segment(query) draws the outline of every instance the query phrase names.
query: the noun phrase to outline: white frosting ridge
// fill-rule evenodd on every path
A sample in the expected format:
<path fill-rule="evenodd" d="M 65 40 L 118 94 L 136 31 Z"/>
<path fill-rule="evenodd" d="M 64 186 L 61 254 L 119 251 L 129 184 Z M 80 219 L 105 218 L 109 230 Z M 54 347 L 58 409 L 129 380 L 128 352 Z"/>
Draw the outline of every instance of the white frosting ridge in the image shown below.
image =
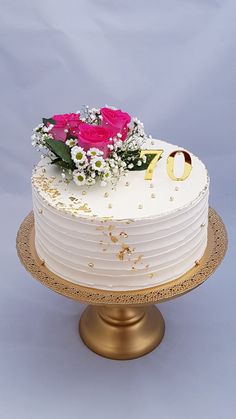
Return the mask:
<path fill-rule="evenodd" d="M 162 166 L 156 168 L 150 189 L 150 181 L 144 181 L 144 171 L 129 172 L 126 178 L 120 180 L 115 190 L 111 187 L 103 188 L 99 186 L 87 187 L 78 187 L 72 183 L 63 182 L 57 169 L 46 162 L 41 162 L 36 168 L 32 176 L 33 204 L 35 219 L 35 244 L 39 257 L 45 261 L 45 265 L 54 273 L 74 283 L 104 289 L 127 290 L 148 287 L 175 279 L 193 267 L 198 260 L 203 256 L 207 242 L 209 180 L 206 169 L 202 162 L 190 153 L 193 167 L 189 178 L 182 182 L 169 179 L 165 169 L 165 158 L 161 159 Z M 179 147 L 157 140 L 158 145 L 152 148 L 163 148 L 166 155 Z M 142 202 L 144 208 L 140 209 L 138 202 Z M 106 191 L 109 195 L 109 199 L 103 196 Z M 108 202 L 112 202 L 112 208 L 108 208 Z M 155 194 L 156 198 L 151 198 L 151 193 Z M 170 202 L 170 195 L 175 198 Z"/>

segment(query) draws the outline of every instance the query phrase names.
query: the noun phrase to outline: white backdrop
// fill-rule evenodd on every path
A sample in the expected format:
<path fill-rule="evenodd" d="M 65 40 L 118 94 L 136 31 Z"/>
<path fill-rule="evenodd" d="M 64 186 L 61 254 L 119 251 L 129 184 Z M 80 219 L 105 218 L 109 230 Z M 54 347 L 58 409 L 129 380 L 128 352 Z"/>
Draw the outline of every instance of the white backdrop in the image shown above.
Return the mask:
<path fill-rule="evenodd" d="M 234 274 L 233 251 L 235 244 L 235 146 L 236 56 L 235 52 L 236 34 L 236 3 L 232 0 L 160 0 L 155 1 L 73 0 L 27 0 L 12 1 L 0 0 L 0 94 L 1 133 L 0 148 L 0 217 L 1 223 L 0 340 L 0 410 L 2 419 L 144 418 L 179 419 L 235 419 L 235 385 L 236 349 L 234 296 L 236 289 Z M 106 103 L 120 107 L 144 121 L 146 131 L 155 137 L 164 138 L 189 149 L 199 156 L 207 165 L 211 178 L 211 204 L 223 217 L 230 233 L 230 248 L 224 264 L 205 285 L 185 297 L 160 305 L 166 321 L 166 335 L 160 347 L 146 357 L 126 362 L 116 362 L 96 356 L 83 345 L 78 336 L 77 323 L 83 306 L 53 293 L 31 279 L 18 262 L 15 250 L 15 236 L 20 222 L 31 209 L 30 177 L 33 164 L 39 157 L 30 144 L 31 129 L 39 122 L 42 116 L 48 117 L 55 113 L 75 111 L 83 105 L 102 106 Z"/>

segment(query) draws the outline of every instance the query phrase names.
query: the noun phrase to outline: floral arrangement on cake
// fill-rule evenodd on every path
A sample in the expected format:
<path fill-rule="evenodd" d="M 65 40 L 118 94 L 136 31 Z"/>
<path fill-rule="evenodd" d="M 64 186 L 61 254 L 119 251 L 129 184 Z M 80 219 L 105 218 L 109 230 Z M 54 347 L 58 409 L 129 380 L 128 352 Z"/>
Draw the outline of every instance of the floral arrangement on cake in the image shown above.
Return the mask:
<path fill-rule="evenodd" d="M 61 169 L 63 178 L 67 177 L 72 178 L 77 185 L 93 185 L 95 182 L 100 181 L 101 186 L 106 186 L 109 181 L 113 182 L 117 180 L 129 170 L 145 170 L 154 156 L 149 155 L 140 157 L 141 148 L 147 138 L 143 125 L 137 118 L 133 118 L 127 113 L 112 107 L 104 107 L 100 109 L 86 107 L 80 112 L 59 115 L 55 115 L 50 118 L 43 118 L 43 122 L 36 127 L 33 131 L 32 138 L 32 145 L 43 153 L 42 157 L 49 157 L 51 164 L 57 165 Z"/>

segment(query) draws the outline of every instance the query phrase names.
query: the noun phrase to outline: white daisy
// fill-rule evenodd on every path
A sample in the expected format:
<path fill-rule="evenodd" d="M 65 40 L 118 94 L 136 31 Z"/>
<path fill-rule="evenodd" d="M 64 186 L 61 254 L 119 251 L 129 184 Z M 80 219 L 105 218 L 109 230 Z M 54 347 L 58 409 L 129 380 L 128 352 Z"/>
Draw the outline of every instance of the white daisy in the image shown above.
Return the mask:
<path fill-rule="evenodd" d="M 94 148 L 90 148 L 87 152 L 87 155 L 93 157 L 99 156 L 103 155 L 103 151 L 102 151 L 97 148 L 93 147 Z"/>
<path fill-rule="evenodd" d="M 88 165 L 88 160 L 86 156 L 85 157 L 83 160 L 84 161 L 76 162 L 76 166 L 80 169 L 82 168 L 83 169 L 87 167 Z"/>
<path fill-rule="evenodd" d="M 76 184 L 80 186 L 80 185 L 84 185 L 86 182 L 86 176 L 84 172 L 85 171 L 75 170 L 73 172 L 73 179 Z"/>
<path fill-rule="evenodd" d="M 105 171 L 104 170 L 104 169 L 106 165 L 105 160 L 104 161 L 103 157 L 97 156 L 95 157 L 93 157 L 90 162 L 91 162 L 91 165 L 93 169 L 99 172 Z"/>
<path fill-rule="evenodd" d="M 74 146 L 71 150 L 71 155 L 73 160 L 76 164 L 79 163 L 81 164 L 82 163 L 86 160 L 86 154 L 83 148 L 82 147 Z"/>
<path fill-rule="evenodd" d="M 73 147 L 77 144 L 77 140 L 73 138 L 70 138 L 66 140 L 66 145 L 70 146 L 68 147 Z"/>
<path fill-rule="evenodd" d="M 86 179 L 86 184 L 89 186 L 93 185 L 93 183 L 94 185 L 96 181 L 95 180 L 93 177 L 90 177 Z"/>
<path fill-rule="evenodd" d="M 111 177 L 111 173 L 110 170 L 108 170 L 106 169 L 103 174 L 102 177 L 103 180 L 107 182 L 108 181 L 109 181 Z"/>

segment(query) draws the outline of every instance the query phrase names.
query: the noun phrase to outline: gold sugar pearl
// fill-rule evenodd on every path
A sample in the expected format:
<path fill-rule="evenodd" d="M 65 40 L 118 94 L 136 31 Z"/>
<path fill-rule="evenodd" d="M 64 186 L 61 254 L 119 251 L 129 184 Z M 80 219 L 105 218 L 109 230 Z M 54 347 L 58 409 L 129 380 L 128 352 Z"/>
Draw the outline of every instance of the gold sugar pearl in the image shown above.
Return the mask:
<path fill-rule="evenodd" d="M 127 181 L 125 184 L 125 186 L 129 186 L 129 182 Z"/>
<path fill-rule="evenodd" d="M 151 195 L 151 198 L 155 198 L 156 196 L 153 192 Z"/>
<path fill-rule="evenodd" d="M 108 197 L 109 195 L 108 191 L 107 193 L 106 191 L 104 194 L 104 197 Z"/>
<path fill-rule="evenodd" d="M 43 173 L 46 173 L 46 169 L 44 167 L 42 170 Z"/>
<path fill-rule="evenodd" d="M 179 187 L 177 185 L 175 188 L 175 191 L 178 191 L 179 189 Z"/>
<path fill-rule="evenodd" d="M 202 223 L 200 227 L 203 228 L 205 225 L 205 223 Z"/>
<path fill-rule="evenodd" d="M 44 265 L 45 264 L 45 260 L 43 258 L 40 262 L 41 265 Z"/>
<path fill-rule="evenodd" d="M 108 206 L 109 210 L 110 209 L 112 208 L 112 204 L 110 203 Z"/>
<path fill-rule="evenodd" d="M 125 232 L 121 232 L 120 235 L 122 237 L 127 238 L 128 236 L 129 235 Z"/>
<path fill-rule="evenodd" d="M 195 266 L 198 266 L 200 263 L 197 259 L 195 262 Z"/>
<path fill-rule="evenodd" d="M 42 211 L 44 210 L 40 209 L 37 211 L 41 214 L 44 212 Z"/>
<path fill-rule="evenodd" d="M 174 197 L 172 195 L 170 198 L 170 201 L 174 201 Z"/>
<path fill-rule="evenodd" d="M 92 268 L 94 267 L 94 263 L 90 262 L 89 261 L 88 265 L 91 269 Z"/>
<path fill-rule="evenodd" d="M 82 195 L 86 195 L 87 193 L 84 189 L 82 192 Z"/>
<path fill-rule="evenodd" d="M 138 209 L 143 209 L 143 205 L 141 204 L 139 204 L 138 207 Z"/>
<path fill-rule="evenodd" d="M 154 188 L 154 184 L 151 183 L 150 186 L 150 188 Z"/>

